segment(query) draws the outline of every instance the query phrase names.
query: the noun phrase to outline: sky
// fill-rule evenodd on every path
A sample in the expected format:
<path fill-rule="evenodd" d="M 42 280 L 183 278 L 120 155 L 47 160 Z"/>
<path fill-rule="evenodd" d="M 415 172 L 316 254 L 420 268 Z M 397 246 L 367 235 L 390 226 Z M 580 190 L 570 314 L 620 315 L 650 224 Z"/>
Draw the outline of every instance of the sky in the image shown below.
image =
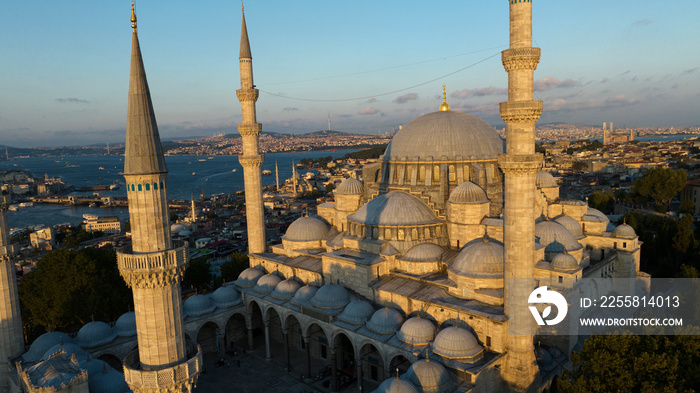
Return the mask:
<path fill-rule="evenodd" d="M 507 75 L 501 64 L 500 52 L 508 47 L 508 1 L 440 1 L 386 0 L 320 1 L 248 0 L 244 5 L 253 58 L 254 80 L 260 93 L 256 112 L 265 132 L 301 133 L 327 129 L 330 115 L 333 130 L 374 134 L 387 132 L 423 114 L 436 111 L 441 102 L 442 84 L 446 84 L 447 100 L 453 109 L 474 114 L 496 127 L 504 126 L 496 107 L 506 99 Z M 533 45 L 543 49 L 535 77 L 535 97 L 544 101 L 544 112 L 538 124 L 557 122 L 593 124 L 612 122 L 618 127 L 683 127 L 700 125 L 700 51 L 698 47 L 700 9 L 695 1 L 597 0 L 582 2 L 533 0 Z M 0 18 L 0 144 L 21 147 L 63 146 L 124 141 L 131 42 L 130 0 L 22 1 L 4 1 Z M 238 2 L 223 0 L 189 1 L 141 0 L 136 3 L 139 39 L 160 133 L 163 139 L 236 132 L 241 110 L 234 91 L 240 87 L 238 57 L 242 8 Z"/>

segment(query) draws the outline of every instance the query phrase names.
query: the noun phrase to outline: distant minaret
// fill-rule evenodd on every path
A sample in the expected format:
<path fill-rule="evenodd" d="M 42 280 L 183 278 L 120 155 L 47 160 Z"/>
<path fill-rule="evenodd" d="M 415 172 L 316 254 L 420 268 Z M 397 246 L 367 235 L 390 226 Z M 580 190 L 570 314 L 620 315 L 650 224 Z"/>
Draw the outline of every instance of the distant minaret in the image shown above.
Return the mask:
<path fill-rule="evenodd" d="M 238 131 L 242 137 L 242 153 L 238 158 L 244 170 L 244 180 L 247 226 L 249 253 L 263 253 L 266 249 L 264 213 L 263 209 L 261 167 L 264 159 L 259 150 L 259 136 L 263 126 L 256 121 L 256 109 L 255 104 L 260 93 L 255 87 L 253 80 L 252 58 L 245 19 L 243 12 L 242 21 L 239 59 L 240 69 L 241 89 L 236 91 L 237 97 L 241 104 L 242 112 L 242 123 L 238 125 Z"/>
<path fill-rule="evenodd" d="M 279 192 L 279 176 L 278 165 L 277 161 L 275 161 L 275 165 L 276 181 L 276 191 Z"/>
<path fill-rule="evenodd" d="M 328 113 L 328 131 L 331 131 L 331 122 L 330 113 Z"/>
<path fill-rule="evenodd" d="M 185 244 L 174 249 L 171 243 L 167 191 L 167 169 L 163 154 L 140 49 L 136 26 L 136 18 L 132 5 L 132 45 L 127 117 L 124 169 L 132 235 L 132 246 L 118 251 L 118 268 L 126 283 L 132 288 L 137 331 L 138 347 L 124 360 L 124 376 L 127 383 L 134 392 L 190 392 L 201 370 L 202 358 L 201 351 L 197 345 L 185 342 L 180 284 L 181 279 L 189 259 L 189 247 Z"/>
<path fill-rule="evenodd" d="M 292 172 L 293 186 L 293 195 L 296 196 L 297 194 L 297 188 L 298 184 L 297 177 L 296 167 L 294 163 L 295 162 L 292 162 L 292 166 L 293 174 Z"/>
<path fill-rule="evenodd" d="M 543 157 L 535 152 L 535 124 L 542 112 L 542 101 L 534 101 L 534 73 L 540 58 L 540 49 L 532 47 L 532 1 L 509 0 L 510 8 L 510 48 L 502 52 L 502 63 L 508 74 L 508 102 L 500 103 L 500 114 L 506 125 L 506 153 L 499 156 L 499 165 L 504 172 L 505 204 L 504 208 L 505 286 L 505 313 L 508 317 L 507 353 L 502 375 L 505 381 L 521 392 L 531 385 L 538 372 L 533 344 L 534 324 L 528 308 L 527 299 L 534 287 L 535 191 L 535 175 L 542 165 Z"/>
<path fill-rule="evenodd" d="M 603 122 L 603 143 L 604 145 L 608 143 L 608 139 L 607 126 L 606 122 Z"/>
<path fill-rule="evenodd" d="M 24 351 L 24 340 L 18 295 L 17 283 L 15 273 L 15 266 L 10 257 L 18 248 L 16 244 L 10 244 L 9 227 L 6 213 L 11 201 L 10 195 L 0 195 L 0 358 L 2 362 L 0 366 L 0 392 L 10 392 L 10 369 L 7 359 L 21 355 Z"/>
<path fill-rule="evenodd" d="M 5 146 L 6 160 L 10 161 L 9 160 L 9 155 L 7 146 Z"/>
<path fill-rule="evenodd" d="M 197 217 L 195 209 L 195 204 L 194 199 L 192 194 L 191 199 L 191 219 L 193 223 L 195 223 L 197 219 Z"/>
<path fill-rule="evenodd" d="M 108 141 L 107 144 L 107 155 L 110 155 L 110 146 Z"/>

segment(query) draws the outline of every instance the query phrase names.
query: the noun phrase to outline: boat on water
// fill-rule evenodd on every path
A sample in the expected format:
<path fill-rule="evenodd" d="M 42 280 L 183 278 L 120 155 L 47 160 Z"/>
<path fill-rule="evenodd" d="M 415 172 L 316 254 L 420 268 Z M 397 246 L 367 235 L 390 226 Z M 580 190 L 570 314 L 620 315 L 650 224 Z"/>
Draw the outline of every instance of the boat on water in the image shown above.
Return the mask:
<path fill-rule="evenodd" d="M 262 171 L 262 175 L 272 175 L 272 171 L 267 169 Z"/>
<path fill-rule="evenodd" d="M 99 216 L 92 214 L 91 214 L 86 213 L 82 215 L 83 219 L 87 221 L 91 220 L 95 220 L 99 219 Z"/>
<path fill-rule="evenodd" d="M 34 203 L 32 202 L 23 202 L 19 204 L 20 209 L 21 208 L 32 207 L 34 206 Z"/>
<path fill-rule="evenodd" d="M 237 172 L 237 170 L 235 167 L 233 170 L 232 168 L 232 172 Z"/>
<path fill-rule="evenodd" d="M 114 183 L 109 186 L 110 190 L 116 190 L 120 188 L 120 185 L 118 183 Z"/>
<path fill-rule="evenodd" d="M 91 209 L 92 208 L 97 207 L 97 203 L 93 202 L 88 205 Z"/>
<path fill-rule="evenodd" d="M 8 208 L 9 211 L 18 211 L 19 209 L 19 205 L 9 205 Z"/>
<path fill-rule="evenodd" d="M 101 166 L 97 169 L 100 170 L 104 170 L 104 167 Z"/>
<path fill-rule="evenodd" d="M 192 172 L 192 175 L 196 175 L 196 172 Z"/>
<path fill-rule="evenodd" d="M 198 161 L 202 162 L 206 161 L 206 159 L 199 159 Z"/>

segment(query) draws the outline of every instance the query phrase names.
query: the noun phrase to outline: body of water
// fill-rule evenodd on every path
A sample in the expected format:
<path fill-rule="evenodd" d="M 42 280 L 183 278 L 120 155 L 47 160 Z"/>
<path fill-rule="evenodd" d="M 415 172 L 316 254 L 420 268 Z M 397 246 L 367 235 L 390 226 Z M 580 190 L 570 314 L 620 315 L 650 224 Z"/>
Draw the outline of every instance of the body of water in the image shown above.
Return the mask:
<path fill-rule="evenodd" d="M 210 157 L 192 156 L 165 156 L 168 169 L 168 198 L 189 200 L 193 194 L 196 200 L 202 192 L 207 196 L 223 193 L 227 194 L 244 190 L 243 170 L 236 156 L 214 156 Z M 118 190 L 100 191 L 102 195 L 126 196 L 126 190 L 123 174 L 123 156 L 72 156 L 68 157 L 46 157 L 16 158 L 10 161 L 0 161 L 0 169 L 11 170 L 26 170 L 36 178 L 47 174 L 52 177 L 60 177 L 66 184 L 78 187 L 85 187 L 99 185 L 109 185 L 118 181 L 121 186 Z M 78 224 L 85 213 L 95 214 L 100 216 L 115 215 L 123 218 L 128 217 L 127 209 L 76 207 L 69 207 L 49 205 L 36 205 L 36 206 L 8 212 L 8 220 L 11 228 L 20 228 L 38 225 L 53 225 L 65 223 Z M 275 162 L 278 162 L 280 183 L 292 175 L 292 162 L 298 163 L 302 158 L 341 157 L 354 149 L 345 151 L 315 151 L 311 152 L 266 154 L 262 169 L 272 170 L 272 176 L 263 176 L 263 186 L 275 185 Z M 91 195 L 91 192 L 74 194 Z"/>

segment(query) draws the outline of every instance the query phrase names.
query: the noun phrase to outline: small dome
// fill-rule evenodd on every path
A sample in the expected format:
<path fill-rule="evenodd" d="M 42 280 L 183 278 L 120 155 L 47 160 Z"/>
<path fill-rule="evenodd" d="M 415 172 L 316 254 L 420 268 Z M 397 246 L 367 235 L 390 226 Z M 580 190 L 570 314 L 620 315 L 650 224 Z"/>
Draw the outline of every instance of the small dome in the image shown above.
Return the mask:
<path fill-rule="evenodd" d="M 256 283 L 264 274 L 263 272 L 257 269 L 251 267 L 246 269 L 240 274 L 238 278 L 235 282 L 235 284 L 241 287 L 247 287 L 245 288 L 253 287 Z"/>
<path fill-rule="evenodd" d="M 338 284 L 326 284 L 319 289 L 311 300 L 311 304 L 319 308 L 326 309 L 337 309 L 345 307 L 349 303 L 350 299 L 348 292 L 344 287 Z"/>
<path fill-rule="evenodd" d="M 404 322 L 396 336 L 403 342 L 414 345 L 424 345 L 433 340 L 435 333 L 435 325 L 430 321 L 426 319 L 418 317 L 413 317 Z"/>
<path fill-rule="evenodd" d="M 187 229 L 184 224 L 178 223 L 176 224 L 172 224 L 170 230 L 171 228 L 171 233 L 179 233 Z"/>
<path fill-rule="evenodd" d="M 273 297 L 277 299 L 283 300 L 287 300 L 292 298 L 296 292 L 300 288 L 300 284 L 296 281 L 287 279 L 282 281 L 278 283 L 271 295 Z"/>
<path fill-rule="evenodd" d="M 472 333 L 462 328 L 453 326 L 441 330 L 437 335 L 432 345 L 434 353 L 444 357 L 452 359 L 471 358 L 482 353 L 483 347 L 478 342 Z"/>
<path fill-rule="evenodd" d="M 549 188 L 558 186 L 553 176 L 547 171 L 543 170 L 539 170 L 536 175 L 536 188 Z"/>
<path fill-rule="evenodd" d="M 185 301 L 183 305 L 183 309 L 185 316 L 191 317 L 203 315 L 212 312 L 216 308 L 208 296 L 197 294 L 190 297 Z"/>
<path fill-rule="evenodd" d="M 466 181 L 457 187 L 453 190 L 449 197 L 448 202 L 453 203 L 481 203 L 488 202 L 489 200 L 485 191 L 478 185 L 470 181 Z"/>
<path fill-rule="evenodd" d="M 270 273 L 261 277 L 257 282 L 253 290 L 256 292 L 266 294 L 272 292 L 275 287 L 282 281 L 280 277 L 275 274 Z"/>
<path fill-rule="evenodd" d="M 573 234 L 562 225 L 554 221 L 543 221 L 535 224 L 535 235 L 541 245 L 546 246 L 545 251 L 550 252 L 554 252 L 573 251 L 582 248 L 582 245 L 575 239 Z"/>
<path fill-rule="evenodd" d="M 418 390 L 413 384 L 406 380 L 403 380 L 395 377 L 386 380 L 379 385 L 379 387 L 372 393 L 418 393 Z"/>
<path fill-rule="evenodd" d="M 578 268 L 578 263 L 575 257 L 567 252 L 562 252 L 564 253 L 557 254 L 552 260 L 550 264 L 552 268 L 560 270 L 574 270 Z"/>
<path fill-rule="evenodd" d="M 45 333 L 38 337 L 31 345 L 29 351 L 26 352 L 23 357 L 27 361 L 34 362 L 39 361 L 46 352 L 48 350 L 54 346 L 63 343 L 65 344 L 74 342 L 67 334 L 57 331 Z"/>
<path fill-rule="evenodd" d="M 583 232 L 581 224 L 573 218 L 568 216 L 563 215 L 553 220 L 562 225 L 577 239 L 583 237 Z"/>
<path fill-rule="evenodd" d="M 433 243 L 422 243 L 414 246 L 410 249 L 403 255 L 399 259 L 403 261 L 414 262 L 434 262 L 439 261 L 444 250 L 441 246 Z"/>
<path fill-rule="evenodd" d="M 634 228 L 629 225 L 625 223 L 623 223 L 615 228 L 612 232 L 612 235 L 618 238 L 634 238 L 637 236 L 635 231 Z"/>
<path fill-rule="evenodd" d="M 294 295 L 290 302 L 295 305 L 299 305 L 307 302 L 312 299 L 317 292 L 318 288 L 310 285 L 306 285 L 298 289 Z"/>
<path fill-rule="evenodd" d="M 384 308 L 377 310 L 366 324 L 367 328 L 377 333 L 384 334 L 392 334 L 396 332 L 404 321 L 403 317 L 396 309 L 385 307 Z"/>
<path fill-rule="evenodd" d="M 473 277 L 498 278 L 503 277 L 504 269 L 504 248 L 501 242 L 485 238 L 482 240 L 476 240 L 465 246 L 459 253 L 448 269 L 456 274 Z"/>
<path fill-rule="evenodd" d="M 93 321 L 83 326 L 79 331 L 76 338 L 78 343 L 83 347 L 91 348 L 111 342 L 116 338 L 116 332 L 106 323 L 99 321 Z"/>
<path fill-rule="evenodd" d="M 284 235 L 283 239 L 290 241 L 311 241 L 320 240 L 324 238 L 328 232 L 329 226 L 325 223 L 317 218 L 305 216 L 297 219 L 291 224 Z"/>
<path fill-rule="evenodd" d="M 355 213 L 348 216 L 348 220 L 359 224 L 381 226 L 407 226 L 437 224 L 442 222 L 429 207 L 415 197 L 406 193 L 399 191 L 393 191 L 376 197 L 363 206 Z"/>
<path fill-rule="evenodd" d="M 226 308 L 231 307 L 241 302 L 241 297 L 238 291 L 233 287 L 233 286 L 227 285 L 229 286 L 223 286 L 219 288 L 213 293 L 211 297 L 212 301 L 216 307 L 221 308 Z"/>
<path fill-rule="evenodd" d="M 122 337 L 129 336 L 133 336 L 137 334 L 136 321 L 134 312 L 127 312 L 120 316 L 116 322 L 114 328 L 118 336 Z"/>
<path fill-rule="evenodd" d="M 352 177 L 350 177 L 341 182 L 341 184 L 334 190 L 334 194 L 339 195 L 362 195 L 364 192 L 364 188 L 362 182 Z"/>
<path fill-rule="evenodd" d="M 428 359 L 423 359 L 412 364 L 403 377 L 404 378 L 418 387 L 425 393 L 442 393 L 450 391 L 451 384 L 450 377 L 446 369 L 439 362 L 431 361 Z"/>
<path fill-rule="evenodd" d="M 124 375 L 115 370 L 111 367 L 107 365 L 104 369 L 97 373 L 91 374 L 88 371 L 88 389 L 90 393 L 123 393 L 131 391 L 125 380 Z"/>
<path fill-rule="evenodd" d="M 179 234 L 180 236 L 185 237 L 190 236 L 192 233 L 192 231 L 191 231 L 187 229 L 180 231 Z"/>
<path fill-rule="evenodd" d="M 604 222 L 609 223 L 609 218 L 603 213 L 597 209 L 589 207 L 588 207 L 587 211 L 586 216 L 591 216 L 597 218 L 595 221 Z M 590 219 L 589 219 L 590 221 L 594 221 Z"/>
<path fill-rule="evenodd" d="M 58 344 L 48 349 L 42 357 L 41 360 L 47 360 L 53 355 L 57 353 L 62 350 L 65 351 L 66 357 L 70 358 L 74 354 L 75 354 L 79 362 L 86 361 L 88 356 L 87 352 L 80 347 L 78 344 L 70 343 Z"/>
<path fill-rule="evenodd" d="M 350 302 L 345 308 L 341 314 L 337 317 L 338 319 L 351 324 L 359 324 L 364 323 L 374 314 L 375 310 L 373 306 L 366 301 L 358 299 Z"/>
<path fill-rule="evenodd" d="M 85 361 L 80 361 L 79 359 L 79 364 L 82 369 L 86 369 L 88 372 L 88 379 L 94 375 L 101 373 L 105 368 L 110 367 L 107 363 L 101 360 L 94 358 L 90 357 Z"/>

